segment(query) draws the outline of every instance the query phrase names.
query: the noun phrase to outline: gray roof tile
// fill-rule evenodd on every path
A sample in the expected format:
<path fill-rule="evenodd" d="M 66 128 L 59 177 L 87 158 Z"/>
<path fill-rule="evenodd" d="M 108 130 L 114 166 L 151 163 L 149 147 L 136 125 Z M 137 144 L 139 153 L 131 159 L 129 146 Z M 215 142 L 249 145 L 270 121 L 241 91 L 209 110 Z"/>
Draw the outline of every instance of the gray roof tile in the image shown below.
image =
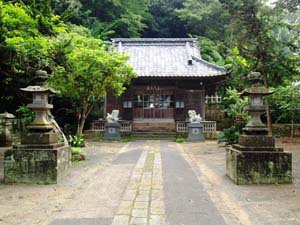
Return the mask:
<path fill-rule="evenodd" d="M 118 52 L 124 52 L 130 56 L 129 62 L 140 77 L 205 77 L 223 75 L 228 74 L 228 71 L 224 68 L 213 64 L 201 59 L 200 50 L 196 43 L 195 39 L 189 38 L 149 38 L 145 39 L 141 38 L 122 39 L 113 39 L 113 44 Z M 192 60 L 192 65 L 189 65 L 188 60 Z"/>

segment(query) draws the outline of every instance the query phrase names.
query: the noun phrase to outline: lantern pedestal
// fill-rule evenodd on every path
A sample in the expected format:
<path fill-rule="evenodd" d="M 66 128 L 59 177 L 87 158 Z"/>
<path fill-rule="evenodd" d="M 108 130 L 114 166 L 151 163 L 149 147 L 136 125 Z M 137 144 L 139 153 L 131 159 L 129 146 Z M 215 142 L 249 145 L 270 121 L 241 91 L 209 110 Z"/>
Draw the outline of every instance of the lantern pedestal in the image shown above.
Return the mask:
<path fill-rule="evenodd" d="M 269 184 L 292 183 L 292 154 L 287 152 L 279 151 L 261 151 L 255 148 L 248 149 L 250 151 L 245 151 L 246 149 L 240 150 L 236 146 L 232 148 L 227 148 L 226 153 L 226 174 L 231 180 L 237 184 Z"/>
<path fill-rule="evenodd" d="M 268 134 L 268 128 L 262 122 L 260 118 L 261 114 L 265 111 L 265 107 L 263 104 L 263 97 L 272 94 L 268 89 L 260 85 L 261 78 L 259 73 L 253 71 L 249 76 L 250 80 L 255 84 L 252 87 L 244 90 L 241 95 L 244 96 L 249 96 L 250 100 L 250 105 L 246 107 L 246 111 L 248 111 L 251 117 L 251 119 L 243 130 L 243 134 L 239 138 L 238 144 L 232 146 L 226 149 L 226 174 L 231 180 L 237 184 L 267 184 L 292 183 L 292 154 L 290 153 L 284 152 L 282 148 L 275 148 L 275 139 Z"/>
<path fill-rule="evenodd" d="M 70 148 L 62 143 L 57 143 L 58 135 L 53 133 L 29 133 L 22 136 L 21 144 L 13 147 L 13 149 L 5 152 L 4 173 L 4 183 L 19 183 L 42 184 L 57 184 L 67 173 L 71 160 Z"/>
<path fill-rule="evenodd" d="M 188 137 L 187 141 L 190 142 L 204 142 L 205 140 L 203 133 L 203 124 L 199 123 L 190 123 L 187 125 L 188 129 Z"/>
<path fill-rule="evenodd" d="M 109 140 L 118 141 L 121 139 L 120 132 L 120 125 L 117 123 L 106 123 L 105 126 L 105 131 L 103 139 L 105 140 Z"/>

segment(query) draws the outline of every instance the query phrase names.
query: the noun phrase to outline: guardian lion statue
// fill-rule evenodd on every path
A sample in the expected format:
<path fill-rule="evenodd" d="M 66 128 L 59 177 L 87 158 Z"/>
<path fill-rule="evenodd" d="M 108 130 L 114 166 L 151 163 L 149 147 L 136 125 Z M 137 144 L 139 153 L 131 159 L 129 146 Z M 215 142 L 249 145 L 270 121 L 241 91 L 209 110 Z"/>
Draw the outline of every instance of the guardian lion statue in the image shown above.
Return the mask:
<path fill-rule="evenodd" d="M 203 120 L 202 119 L 200 115 L 201 114 L 196 114 L 196 111 L 194 110 L 190 110 L 188 111 L 189 119 L 190 123 L 199 123 Z"/>
<path fill-rule="evenodd" d="M 112 111 L 111 115 L 110 113 L 107 113 L 107 115 L 106 119 L 108 123 L 117 123 L 119 119 L 118 118 L 119 114 L 119 110 L 112 110 Z"/>

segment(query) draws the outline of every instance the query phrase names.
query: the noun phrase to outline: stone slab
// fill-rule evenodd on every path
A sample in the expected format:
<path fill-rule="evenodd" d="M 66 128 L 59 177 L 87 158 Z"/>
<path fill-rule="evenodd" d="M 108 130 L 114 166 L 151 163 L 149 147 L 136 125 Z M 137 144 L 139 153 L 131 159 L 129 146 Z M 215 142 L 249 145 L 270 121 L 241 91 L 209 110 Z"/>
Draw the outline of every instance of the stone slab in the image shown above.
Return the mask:
<path fill-rule="evenodd" d="M 250 151 L 246 152 L 233 148 L 226 148 L 226 175 L 237 184 L 267 184 L 288 183 L 292 183 L 292 154 L 285 152 L 256 151 Z"/>
<path fill-rule="evenodd" d="M 75 219 L 70 218 L 68 219 L 59 219 L 52 222 L 51 225 L 111 225 L 112 223 L 112 218 L 73 218 Z"/>
<path fill-rule="evenodd" d="M 162 154 L 162 163 L 165 204 L 167 219 L 167 224 L 174 225 L 184 225 L 182 224 L 191 225 L 224 225 L 226 224 L 223 218 L 214 205 L 204 187 L 198 180 L 196 175 L 188 163 L 180 153 L 179 149 L 174 145 L 170 145 L 170 142 L 161 142 Z"/>
<path fill-rule="evenodd" d="M 61 148 L 49 150 L 33 149 L 28 149 L 24 150 L 13 149 L 5 152 L 4 169 L 4 183 L 19 183 L 42 184 L 55 184 L 59 182 L 67 173 L 71 163 L 71 155 L 69 147 L 61 147 Z"/>
<path fill-rule="evenodd" d="M 139 159 L 142 153 L 142 150 L 140 149 L 138 150 L 134 150 L 126 152 L 121 153 L 117 155 L 117 156 L 112 162 L 112 164 L 118 165 L 119 164 L 136 164 Z"/>

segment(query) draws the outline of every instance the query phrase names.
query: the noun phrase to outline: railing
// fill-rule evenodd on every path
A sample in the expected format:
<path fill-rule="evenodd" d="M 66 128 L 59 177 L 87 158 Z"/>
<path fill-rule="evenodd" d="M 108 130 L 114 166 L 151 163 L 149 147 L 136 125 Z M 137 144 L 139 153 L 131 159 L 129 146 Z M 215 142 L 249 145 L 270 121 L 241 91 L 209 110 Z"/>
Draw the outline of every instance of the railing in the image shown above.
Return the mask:
<path fill-rule="evenodd" d="M 205 98 L 205 102 L 206 104 L 211 103 L 221 103 L 222 101 L 222 97 L 217 95 L 214 95 L 210 96 L 206 95 Z"/>
<path fill-rule="evenodd" d="M 215 132 L 216 130 L 216 121 L 204 121 L 200 122 L 203 124 L 203 132 Z M 178 121 L 177 120 L 176 125 L 177 132 L 188 132 L 187 124 L 190 122 L 186 121 Z"/>
<path fill-rule="evenodd" d="M 118 121 L 120 125 L 120 132 L 131 132 L 132 130 L 132 125 L 131 121 L 120 120 Z M 92 130 L 105 131 L 105 126 L 106 120 L 96 120 L 92 122 Z"/>

